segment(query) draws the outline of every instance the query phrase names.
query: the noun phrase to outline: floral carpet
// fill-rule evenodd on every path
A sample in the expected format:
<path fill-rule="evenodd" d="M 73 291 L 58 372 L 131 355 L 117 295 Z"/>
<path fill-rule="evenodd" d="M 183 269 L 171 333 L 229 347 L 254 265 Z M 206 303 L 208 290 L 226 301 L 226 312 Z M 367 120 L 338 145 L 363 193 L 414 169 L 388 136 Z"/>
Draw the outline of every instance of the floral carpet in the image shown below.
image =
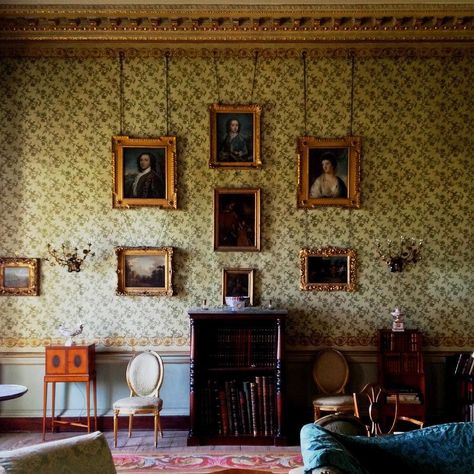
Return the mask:
<path fill-rule="evenodd" d="M 113 454 L 114 463 L 118 473 L 155 473 L 167 470 L 176 473 L 189 474 L 193 473 L 202 474 L 206 473 L 231 472 L 245 471 L 250 472 L 266 472 L 274 474 L 286 474 L 289 470 L 303 465 L 301 454 L 291 453 L 279 454 L 275 453 L 255 454 L 242 454 L 238 453 L 228 454 L 223 453 L 209 454 L 202 454 L 198 453 L 181 455 L 176 453 L 168 454 L 160 453 L 154 454 L 136 453 L 132 454 L 116 453 Z"/>

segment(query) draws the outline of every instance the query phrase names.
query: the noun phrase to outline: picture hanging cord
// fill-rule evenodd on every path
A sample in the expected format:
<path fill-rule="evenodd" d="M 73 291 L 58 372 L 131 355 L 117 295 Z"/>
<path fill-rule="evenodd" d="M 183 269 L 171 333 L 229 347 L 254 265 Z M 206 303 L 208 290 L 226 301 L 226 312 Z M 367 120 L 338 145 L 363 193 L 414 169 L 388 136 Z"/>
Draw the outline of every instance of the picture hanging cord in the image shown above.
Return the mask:
<path fill-rule="evenodd" d="M 218 72 L 217 59 L 217 50 L 214 50 L 213 53 L 214 67 L 215 79 L 215 83 L 217 91 L 217 103 L 221 104 L 220 91 L 220 81 Z"/>
<path fill-rule="evenodd" d="M 254 98 L 254 93 L 256 81 L 256 74 L 257 70 L 258 60 L 259 51 L 257 50 L 255 51 L 254 64 L 253 77 L 251 93 L 251 97 L 250 104 L 253 104 Z"/>
<path fill-rule="evenodd" d="M 354 103 L 354 94 L 355 72 L 355 55 L 353 50 L 350 51 L 351 67 L 351 84 L 350 107 L 350 136 L 354 135 L 353 134 L 353 125 Z M 348 240 L 347 247 L 351 248 L 352 243 L 353 239 L 352 218 L 352 213 L 353 209 L 349 207 L 348 212 Z"/>
<path fill-rule="evenodd" d="M 119 53 L 120 76 L 119 88 L 120 88 L 119 95 L 120 93 L 120 135 L 124 135 L 124 60 L 125 54 L 122 50 Z"/>
<path fill-rule="evenodd" d="M 307 60 L 306 62 L 307 56 L 307 52 L 303 50 L 302 54 L 303 62 L 303 72 L 304 76 L 303 80 L 304 84 L 304 135 L 308 137 L 307 124 Z"/>
<path fill-rule="evenodd" d="M 165 77 L 166 85 L 165 83 L 166 103 L 166 135 L 169 136 L 169 67 L 170 51 L 166 51 L 165 56 Z"/>

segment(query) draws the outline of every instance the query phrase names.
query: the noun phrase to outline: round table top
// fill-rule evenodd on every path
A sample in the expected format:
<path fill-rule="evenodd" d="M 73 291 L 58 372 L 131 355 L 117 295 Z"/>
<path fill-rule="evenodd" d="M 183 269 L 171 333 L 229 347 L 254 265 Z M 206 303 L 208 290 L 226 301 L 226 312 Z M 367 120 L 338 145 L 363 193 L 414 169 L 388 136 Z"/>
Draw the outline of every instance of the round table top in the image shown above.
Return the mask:
<path fill-rule="evenodd" d="M 28 389 L 24 386 L 20 385 L 8 384 L 0 384 L 0 401 L 13 399 L 20 397 L 26 393 Z"/>

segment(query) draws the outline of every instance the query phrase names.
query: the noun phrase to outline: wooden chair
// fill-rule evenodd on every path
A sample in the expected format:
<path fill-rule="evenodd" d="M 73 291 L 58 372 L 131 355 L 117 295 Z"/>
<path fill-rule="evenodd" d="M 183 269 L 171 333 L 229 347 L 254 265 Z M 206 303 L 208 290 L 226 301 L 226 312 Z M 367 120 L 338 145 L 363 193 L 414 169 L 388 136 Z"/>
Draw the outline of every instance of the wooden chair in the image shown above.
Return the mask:
<path fill-rule="evenodd" d="M 386 399 L 388 392 L 382 387 L 376 384 L 366 384 L 359 393 L 353 393 L 353 400 L 355 411 L 355 416 L 361 419 L 359 396 L 366 397 L 368 404 L 368 414 L 370 422 L 368 429 L 370 436 L 375 436 L 394 433 L 396 425 L 400 421 L 408 422 L 415 425 L 419 428 L 423 428 L 425 422 L 408 417 L 398 415 L 399 397 L 397 393 L 393 407 L 393 418 L 391 426 L 386 430 L 384 424 L 385 419 L 384 412 L 384 407 L 386 404 Z"/>
<path fill-rule="evenodd" d="M 321 416 L 321 412 L 354 413 L 354 402 L 352 396 L 345 394 L 345 387 L 347 383 L 349 375 L 349 368 L 346 359 L 342 353 L 334 349 L 329 348 L 318 352 L 313 367 L 313 378 L 320 393 L 313 401 L 314 421 L 317 421 Z"/>
<path fill-rule="evenodd" d="M 119 400 L 113 404 L 114 416 L 114 446 L 117 447 L 118 416 L 122 414 L 129 416 L 129 424 L 128 437 L 131 437 L 132 430 L 133 416 L 139 414 L 150 414 L 154 416 L 154 437 L 155 447 L 157 447 L 158 441 L 158 430 L 163 437 L 160 419 L 160 414 L 163 404 L 162 400 L 159 396 L 159 391 L 163 382 L 164 370 L 162 359 L 156 352 L 150 351 L 146 351 L 137 354 L 130 360 L 127 367 L 126 376 L 127 383 L 130 389 L 130 396 Z"/>
<path fill-rule="evenodd" d="M 331 414 L 321 417 L 314 423 L 330 431 L 341 434 L 353 436 L 368 436 L 369 434 L 366 426 L 359 417 L 346 413 L 338 413 L 334 414 Z"/>

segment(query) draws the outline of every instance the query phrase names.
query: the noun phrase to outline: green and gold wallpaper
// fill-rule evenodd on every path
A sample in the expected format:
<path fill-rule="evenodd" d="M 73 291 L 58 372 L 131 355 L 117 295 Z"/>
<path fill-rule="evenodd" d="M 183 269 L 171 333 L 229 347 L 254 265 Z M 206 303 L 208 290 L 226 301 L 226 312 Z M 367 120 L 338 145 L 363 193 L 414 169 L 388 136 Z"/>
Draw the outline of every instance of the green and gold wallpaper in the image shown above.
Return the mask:
<path fill-rule="evenodd" d="M 338 49 L 326 54 L 309 51 L 306 61 L 306 119 L 302 51 L 279 49 L 255 51 L 229 49 L 217 54 L 204 50 L 170 50 L 167 70 L 164 50 L 150 54 L 125 54 L 122 76 L 118 53 L 95 57 L 85 55 L 24 57 L 5 57 L 0 59 L 0 162 L 0 256 L 41 258 L 40 296 L 0 296 L 1 348 L 11 351 L 27 350 L 59 337 L 58 324 L 84 322 L 84 338 L 111 350 L 151 346 L 172 351 L 186 351 L 189 347 L 187 308 L 199 305 L 205 297 L 210 306 L 221 305 L 222 268 L 255 268 L 255 304 L 288 308 L 287 347 L 309 349 L 327 345 L 356 349 L 375 346 L 375 330 L 391 325 L 390 313 L 396 305 L 405 308 L 407 326 L 422 329 L 431 348 L 470 348 L 474 345 L 473 296 L 473 117 L 473 58 L 466 52 L 453 51 L 356 53 L 353 62 L 348 51 Z M 133 137 L 156 137 L 168 134 L 177 136 L 178 210 L 164 210 L 152 207 L 112 209 L 112 136 L 121 133 Z M 297 138 L 305 134 L 320 137 L 345 137 L 352 130 L 353 134 L 362 137 L 360 209 L 331 208 L 297 209 Z M 225 104 L 258 104 L 262 106 L 261 146 L 263 167 L 256 170 L 210 169 L 209 105 L 220 101 Z M 214 252 L 213 247 L 213 192 L 216 187 L 261 188 L 261 252 Z M 173 278 L 174 296 L 117 296 L 117 263 L 114 248 L 120 246 L 174 247 Z M 357 252 L 356 292 L 301 291 L 299 287 L 299 250 L 327 246 L 350 248 Z M 395 275 L 377 258 L 375 240 L 398 239 L 402 235 L 425 240 L 421 262 Z M 95 256 L 87 259 L 81 273 L 70 273 L 45 261 L 48 243 L 59 248 L 64 241 L 81 249 L 91 242 Z"/>

